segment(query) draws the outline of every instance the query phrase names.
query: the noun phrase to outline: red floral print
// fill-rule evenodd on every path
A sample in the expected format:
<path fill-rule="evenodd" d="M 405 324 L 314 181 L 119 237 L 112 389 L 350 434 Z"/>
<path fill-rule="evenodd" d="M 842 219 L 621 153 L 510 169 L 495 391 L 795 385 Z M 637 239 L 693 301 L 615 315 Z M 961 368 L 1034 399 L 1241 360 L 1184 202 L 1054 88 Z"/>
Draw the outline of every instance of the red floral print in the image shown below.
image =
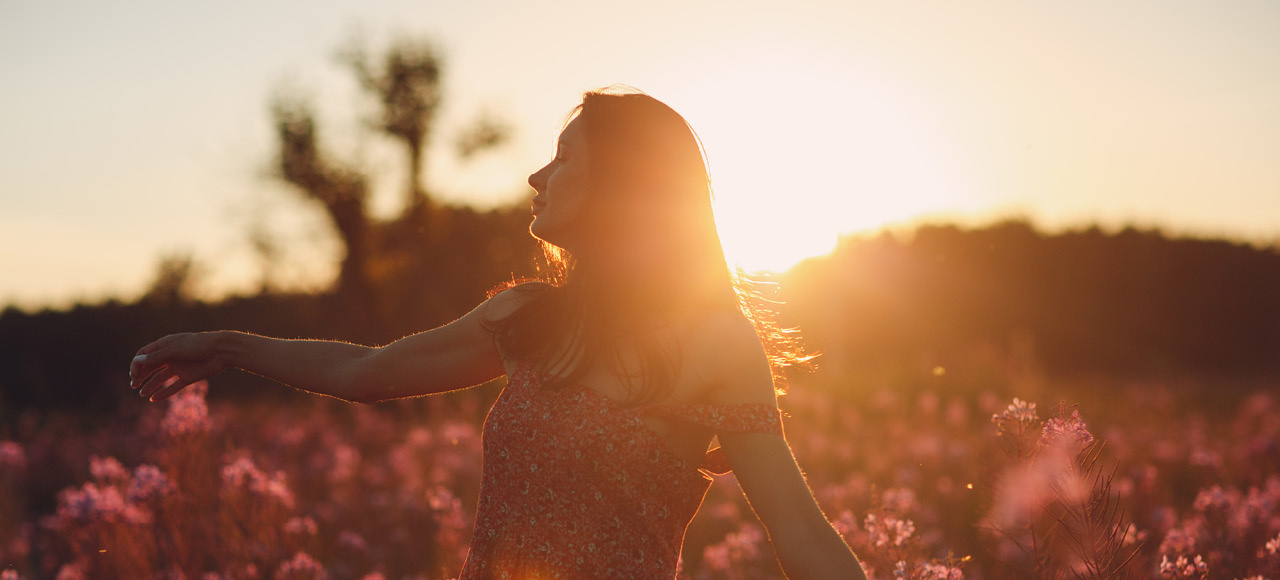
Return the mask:
<path fill-rule="evenodd" d="M 778 409 L 770 404 L 622 406 L 603 394 L 584 386 L 553 391 L 541 389 L 541 379 L 529 365 L 520 365 L 485 419 L 483 434 L 483 472 L 472 544 L 458 580 L 549 578 L 674 578 L 685 531 L 708 490 L 712 474 L 728 473 L 728 465 L 718 447 L 699 466 L 691 466 L 667 448 L 665 441 L 641 419 L 651 414 L 707 425 L 717 432 L 761 432 L 783 435 Z"/>

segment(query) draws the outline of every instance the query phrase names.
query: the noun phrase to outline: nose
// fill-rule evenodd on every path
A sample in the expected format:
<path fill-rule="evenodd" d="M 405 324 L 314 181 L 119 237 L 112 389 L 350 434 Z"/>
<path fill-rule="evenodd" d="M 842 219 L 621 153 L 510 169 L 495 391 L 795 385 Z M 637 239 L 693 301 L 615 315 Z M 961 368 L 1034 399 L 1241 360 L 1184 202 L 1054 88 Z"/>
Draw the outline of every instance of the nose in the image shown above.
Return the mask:
<path fill-rule="evenodd" d="M 540 192 L 544 190 L 546 185 L 546 179 L 545 172 L 548 166 L 546 166 L 531 174 L 528 179 L 528 183 L 535 191 Z"/>

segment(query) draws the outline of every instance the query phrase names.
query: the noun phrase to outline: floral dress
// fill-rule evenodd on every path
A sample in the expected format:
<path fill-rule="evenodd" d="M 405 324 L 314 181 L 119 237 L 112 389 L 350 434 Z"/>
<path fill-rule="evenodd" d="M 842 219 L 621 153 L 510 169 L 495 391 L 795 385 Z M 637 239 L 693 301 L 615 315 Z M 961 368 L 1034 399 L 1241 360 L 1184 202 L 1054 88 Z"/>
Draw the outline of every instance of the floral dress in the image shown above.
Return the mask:
<path fill-rule="evenodd" d="M 649 405 L 627 408 L 602 393 L 584 386 L 554 390 L 541 390 L 542 381 L 533 367 L 521 364 L 486 417 L 483 432 L 483 473 L 472 543 L 458 580 L 560 578 L 674 578 L 685 531 L 709 488 L 712 475 L 730 471 L 719 447 L 709 452 L 701 465 L 695 468 L 669 450 L 664 440 L 641 419 L 647 413 L 704 425 L 718 432 L 761 432 L 783 435 L 778 409 L 772 404 L 698 405 Z"/>

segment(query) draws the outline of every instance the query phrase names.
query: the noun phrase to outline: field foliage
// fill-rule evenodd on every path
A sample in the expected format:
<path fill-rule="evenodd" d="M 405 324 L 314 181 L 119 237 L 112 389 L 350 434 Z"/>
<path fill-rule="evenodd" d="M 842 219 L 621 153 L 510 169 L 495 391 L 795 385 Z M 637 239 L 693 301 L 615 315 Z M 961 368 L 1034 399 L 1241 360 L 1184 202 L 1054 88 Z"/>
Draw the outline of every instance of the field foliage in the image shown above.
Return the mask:
<path fill-rule="evenodd" d="M 1097 380 L 1087 384 L 1056 383 L 1005 360 L 975 382 L 941 368 L 910 385 L 800 376 L 781 400 L 788 439 L 824 512 L 877 579 L 1065 578 L 1280 578 L 1280 404 L 1270 392 Z M 480 425 L 501 384 L 490 384 L 468 392 L 367 406 L 308 396 L 254 403 L 222 401 L 202 382 L 163 404 L 127 404 L 108 422 L 78 423 L 67 416 L 32 410 L 21 416 L 0 447 L 0 578 L 441 579 L 455 577 L 466 554 L 481 470 Z M 687 534 L 680 577 L 692 579 L 781 578 L 767 535 L 730 475 L 718 478 Z"/>

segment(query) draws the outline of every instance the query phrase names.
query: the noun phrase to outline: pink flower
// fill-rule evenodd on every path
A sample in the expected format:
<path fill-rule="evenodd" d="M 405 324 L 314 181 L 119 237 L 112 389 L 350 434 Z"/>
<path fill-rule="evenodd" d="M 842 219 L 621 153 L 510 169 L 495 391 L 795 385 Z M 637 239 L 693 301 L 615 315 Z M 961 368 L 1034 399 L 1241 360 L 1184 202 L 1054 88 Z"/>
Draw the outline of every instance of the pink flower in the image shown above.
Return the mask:
<path fill-rule="evenodd" d="M 367 543 L 362 536 L 355 532 L 350 530 L 344 530 L 338 534 L 337 543 L 341 548 L 355 552 L 362 553 L 367 551 L 368 547 Z"/>
<path fill-rule="evenodd" d="M 907 514 L 912 513 L 919 507 L 917 501 L 916 496 L 913 490 L 909 488 L 902 487 L 900 488 L 892 488 L 883 492 L 882 497 L 882 505 L 888 510 L 898 514 Z"/>
<path fill-rule="evenodd" d="M 1196 546 L 1197 537 L 1199 533 L 1199 525 L 1198 520 L 1183 520 L 1181 527 L 1173 527 L 1168 530 L 1159 548 L 1159 552 L 1163 554 L 1171 554 L 1184 555 L 1192 552 Z"/>
<path fill-rule="evenodd" d="M 1020 524 L 1036 516 L 1051 501 L 1058 499 L 1072 503 L 1083 501 L 1089 494 L 1089 486 L 1075 467 L 1074 454 L 1059 444 L 1043 449 L 1029 461 L 1014 466 L 1001 475 L 997 483 L 997 492 L 989 517 L 998 528 L 1005 528 Z"/>
<path fill-rule="evenodd" d="M 125 501 L 116 487 L 99 487 L 93 483 L 86 483 L 81 489 L 69 488 L 60 492 L 59 505 L 57 509 L 57 517 L 64 522 L 71 521 L 87 522 L 97 520 L 138 524 L 150 522 L 152 514 L 148 511 Z"/>
<path fill-rule="evenodd" d="M 286 521 L 283 528 L 286 533 L 297 535 L 304 535 L 313 536 L 318 533 L 318 527 L 314 520 L 308 516 L 302 517 L 293 517 Z"/>
<path fill-rule="evenodd" d="M 348 481 L 357 473 L 361 460 L 361 454 L 357 447 L 343 443 L 334 447 L 332 465 L 327 476 L 328 481 L 332 484 Z"/>
<path fill-rule="evenodd" d="M 0 470 L 7 470 L 20 471 L 26 468 L 26 456 L 25 451 L 21 444 L 8 440 L 0 441 Z"/>
<path fill-rule="evenodd" d="M 1159 573 L 1167 578 L 1203 578 L 1207 576 L 1208 567 L 1200 555 L 1196 555 L 1193 560 L 1189 561 L 1185 556 L 1179 555 L 1175 561 L 1170 562 L 1167 555 L 1162 555 L 1162 560 L 1159 566 Z"/>
<path fill-rule="evenodd" d="M 208 431 L 210 424 L 205 397 L 208 386 L 206 381 L 199 381 L 186 388 L 170 398 L 168 410 L 161 424 L 163 431 L 171 436 L 201 433 Z"/>
<path fill-rule="evenodd" d="M 841 511 L 831 523 L 833 527 L 841 536 L 846 538 L 857 529 L 857 525 L 851 510 L 845 510 Z"/>
<path fill-rule="evenodd" d="M 1044 447 L 1059 443 L 1074 443 L 1080 447 L 1087 445 L 1095 439 L 1088 430 L 1084 421 L 1080 418 L 1078 410 L 1073 410 L 1070 417 L 1058 417 L 1050 418 L 1044 426 L 1039 444 Z"/>
<path fill-rule="evenodd" d="M 246 487 L 256 495 L 276 501 L 288 508 L 292 508 L 295 500 L 293 495 L 285 483 L 285 475 L 283 471 L 279 471 L 273 476 L 269 477 L 259 470 L 249 457 L 240 457 L 222 468 L 222 479 L 227 486 L 235 488 Z"/>
<path fill-rule="evenodd" d="M 963 580 L 964 576 L 960 568 L 945 565 L 924 563 L 921 578 L 923 580 Z"/>
<path fill-rule="evenodd" d="M 895 546 L 901 546 L 915 533 L 915 525 L 911 520 L 888 517 L 881 518 L 869 513 L 865 518 L 864 525 L 874 546 L 881 547 L 891 544 Z"/>
<path fill-rule="evenodd" d="M 1013 431 L 1012 427 L 1018 426 L 1019 430 L 1024 430 L 1039 421 L 1036 411 L 1036 404 L 1032 402 L 1028 403 L 1016 397 L 1003 413 L 993 414 L 991 421 L 996 427 L 999 434 Z"/>
<path fill-rule="evenodd" d="M 168 476 L 156 466 L 148 464 L 143 464 L 135 468 L 133 477 L 126 494 L 127 498 L 130 502 L 141 503 L 157 497 L 167 495 L 175 491 L 175 486 Z"/>
<path fill-rule="evenodd" d="M 327 574 L 322 565 L 304 552 L 298 552 L 289 560 L 281 564 L 274 575 L 274 580 L 321 580 L 327 578 Z"/>
<path fill-rule="evenodd" d="M 88 577 L 81 563 L 74 562 L 62 565 L 58 570 L 56 576 L 56 580 L 88 580 Z"/>
<path fill-rule="evenodd" d="M 90 456 L 90 472 L 93 478 L 100 483 L 106 482 L 107 483 L 126 480 L 129 476 L 127 469 L 115 458 L 110 456 L 103 458 L 97 455 Z"/>
<path fill-rule="evenodd" d="M 1240 493 L 1234 489 L 1227 491 L 1217 484 L 1199 491 L 1193 505 L 1195 510 L 1201 512 L 1211 512 L 1230 513 L 1240 498 Z"/>

